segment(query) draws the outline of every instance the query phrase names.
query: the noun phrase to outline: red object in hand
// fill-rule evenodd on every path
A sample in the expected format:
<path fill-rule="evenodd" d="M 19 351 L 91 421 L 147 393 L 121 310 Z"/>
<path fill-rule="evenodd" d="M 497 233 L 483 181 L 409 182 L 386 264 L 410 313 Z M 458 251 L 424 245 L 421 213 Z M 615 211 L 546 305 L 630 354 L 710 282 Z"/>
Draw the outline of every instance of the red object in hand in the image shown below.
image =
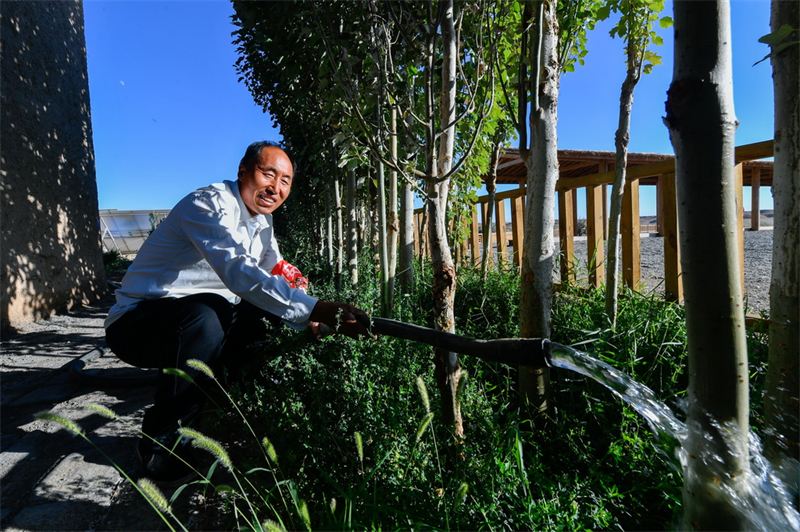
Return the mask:
<path fill-rule="evenodd" d="M 283 277 L 289 285 L 290 287 L 300 289 L 304 291 L 308 288 L 308 281 L 302 274 L 298 268 L 284 260 L 277 263 L 270 273 L 274 275 Z"/>

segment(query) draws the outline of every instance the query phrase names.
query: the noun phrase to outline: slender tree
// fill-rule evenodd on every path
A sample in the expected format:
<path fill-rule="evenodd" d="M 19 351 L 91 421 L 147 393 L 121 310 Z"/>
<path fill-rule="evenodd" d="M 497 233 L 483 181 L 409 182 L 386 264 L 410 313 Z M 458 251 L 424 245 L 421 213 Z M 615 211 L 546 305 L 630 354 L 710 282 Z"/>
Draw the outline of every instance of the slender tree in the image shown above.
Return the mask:
<path fill-rule="evenodd" d="M 596 19 L 599 3 L 589 0 L 560 3 L 553 0 L 524 1 L 519 21 L 520 35 L 520 51 L 514 76 L 517 80 L 517 108 L 512 116 L 519 138 L 520 155 L 526 166 L 526 203 L 524 229 L 524 244 L 521 274 L 520 332 L 522 337 L 549 337 L 551 330 L 550 316 L 553 292 L 553 270 L 555 258 L 554 226 L 555 214 L 555 185 L 559 176 L 557 152 L 557 106 L 561 72 L 574 70 L 575 62 L 582 64 L 586 51 L 586 29 L 592 27 Z M 521 367 L 519 379 L 520 393 L 536 410 L 547 411 L 549 402 L 549 368 Z"/>
<path fill-rule="evenodd" d="M 734 177 L 734 136 L 737 124 L 733 106 L 731 54 L 730 8 L 727 0 L 696 2 L 682 0 L 674 3 L 675 37 L 675 60 L 673 81 L 668 92 L 666 121 L 675 151 L 682 270 L 683 274 L 689 359 L 689 384 L 687 410 L 688 437 L 685 443 L 686 461 L 684 468 L 684 528 L 698 530 L 744 530 L 748 525 L 740 506 L 749 469 L 748 434 L 748 376 L 740 263 L 738 259 L 738 231 Z"/>
<path fill-rule="evenodd" d="M 769 360 L 766 383 L 765 406 L 765 422 L 770 429 L 766 434 L 765 453 L 780 472 L 793 479 L 795 494 L 800 490 L 796 473 L 800 459 L 800 421 L 798 413 L 800 402 L 800 207 L 800 104 L 798 93 L 800 81 L 800 4 L 795 2 L 772 0 L 771 34 L 761 39 L 772 46 L 772 58 L 775 109 L 774 168 L 773 184 L 774 214 L 772 273 L 770 289 L 770 317 Z"/>
<path fill-rule="evenodd" d="M 615 177 L 612 187 L 609 218 L 608 254 L 606 265 L 606 277 L 607 281 L 605 307 L 612 324 L 616 324 L 618 301 L 618 288 L 621 214 L 625 183 L 630 133 L 630 124 L 635 88 L 643 74 L 649 73 L 654 65 L 661 64 L 660 57 L 649 48 L 651 44 L 661 45 L 663 41 L 653 29 L 655 22 L 659 20 L 658 14 L 664 9 L 664 0 L 612 0 L 601 12 L 600 18 L 607 16 L 608 9 L 620 13 L 620 21 L 611 31 L 611 36 L 618 36 L 625 40 L 626 64 L 626 75 L 621 88 L 618 126 L 615 137 Z M 660 20 L 661 27 L 665 28 L 670 26 L 672 22 L 668 16 Z"/>

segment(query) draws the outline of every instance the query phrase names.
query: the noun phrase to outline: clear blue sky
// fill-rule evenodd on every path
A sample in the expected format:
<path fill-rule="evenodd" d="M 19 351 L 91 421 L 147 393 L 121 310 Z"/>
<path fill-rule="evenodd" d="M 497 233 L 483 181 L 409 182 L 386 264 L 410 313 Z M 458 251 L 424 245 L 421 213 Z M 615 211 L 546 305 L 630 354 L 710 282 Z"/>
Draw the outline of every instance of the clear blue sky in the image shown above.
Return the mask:
<path fill-rule="evenodd" d="M 189 1 L 164 1 L 84 0 L 90 92 L 100 209 L 166 209 L 195 188 L 235 177 L 239 159 L 250 142 L 261 139 L 281 140 L 269 117 L 256 105 L 235 72 L 236 51 L 232 42 L 231 3 L 223 0 Z M 609 24 L 603 24 L 591 34 L 586 65 L 562 77 L 559 105 L 559 148 L 613 151 L 618 116 L 619 92 L 624 73 L 622 42 L 608 38 Z M 773 138 L 773 117 L 771 69 L 768 61 L 752 66 L 769 51 L 756 40 L 769 31 L 769 0 L 732 0 L 732 14 L 735 109 L 740 124 L 735 141 L 739 145 Z M 635 92 L 630 149 L 639 152 L 673 153 L 663 121 L 665 96 L 672 76 L 672 29 L 660 31 L 666 43 L 657 49 L 665 61 L 639 83 Z M 654 193 L 642 190 L 642 214 L 655 214 Z M 772 208 L 772 196 L 766 188 L 762 192 L 762 208 Z M 745 205 L 749 205 L 749 195 L 746 189 Z M 664 14 L 672 14 L 670 3 Z"/>

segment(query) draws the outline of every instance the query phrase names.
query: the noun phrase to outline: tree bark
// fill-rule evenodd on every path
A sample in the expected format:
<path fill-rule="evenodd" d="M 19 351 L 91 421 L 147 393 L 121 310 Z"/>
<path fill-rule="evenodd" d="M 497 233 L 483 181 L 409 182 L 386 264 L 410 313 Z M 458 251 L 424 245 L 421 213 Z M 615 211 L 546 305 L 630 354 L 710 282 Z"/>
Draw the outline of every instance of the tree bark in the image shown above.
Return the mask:
<path fill-rule="evenodd" d="M 399 230 L 398 201 L 398 174 L 396 170 L 392 169 L 389 175 L 388 194 L 387 233 L 388 287 L 388 306 L 390 313 L 393 306 L 393 300 L 397 261 L 397 253 Z M 391 139 L 390 144 L 391 160 L 398 161 L 397 132 L 397 109 L 396 105 L 392 105 L 390 112 L 390 130 Z"/>
<path fill-rule="evenodd" d="M 433 284 L 434 320 L 437 330 L 455 332 L 453 307 L 456 285 L 456 271 L 447 237 L 446 214 L 449 191 L 449 179 L 447 175 L 451 169 L 454 149 L 456 108 L 456 64 L 457 60 L 453 5 L 452 0 L 447 0 L 441 4 L 442 83 L 439 105 L 441 130 L 439 134 L 438 157 L 434 168 L 431 160 L 428 182 L 428 217 L 431 258 L 434 279 Z M 437 348 L 435 359 L 438 385 L 441 393 L 444 422 L 453 426 L 456 437 L 464 436 L 457 390 L 462 369 L 457 354 Z"/>
<path fill-rule="evenodd" d="M 356 178 L 354 170 L 348 170 L 347 175 L 347 195 L 346 199 L 347 219 L 347 252 L 348 268 L 350 273 L 351 283 L 354 287 L 358 287 L 358 232 L 356 202 Z"/>
<path fill-rule="evenodd" d="M 607 280 L 605 306 L 606 313 L 615 328 L 618 309 L 619 280 L 618 282 L 619 264 L 621 215 L 625 185 L 628 150 L 630 134 L 630 125 L 634 91 L 639 78 L 635 69 L 629 68 L 621 89 L 619 119 L 618 127 L 615 137 L 616 156 L 615 161 L 615 178 L 612 186 L 609 222 L 608 255 L 607 259 L 606 276 Z M 629 53 L 628 62 L 633 61 Z"/>
<path fill-rule="evenodd" d="M 491 220 L 493 216 L 496 194 L 497 167 L 499 162 L 502 144 L 502 140 L 493 145 L 491 158 L 489 165 L 489 174 L 486 179 L 485 184 L 488 195 L 488 200 L 485 219 L 483 225 L 482 257 L 481 264 L 481 270 L 483 278 L 486 278 L 491 262 L 490 236 L 491 232 Z M 498 252 L 500 245 L 498 242 Z"/>
<path fill-rule="evenodd" d="M 687 416 L 688 434 L 684 447 L 684 528 L 696 530 L 744 530 L 749 526 L 740 508 L 745 479 L 748 475 L 748 375 L 741 272 L 738 256 L 738 230 L 734 181 L 734 136 L 737 124 L 733 106 L 731 58 L 730 8 L 727 0 L 703 1 L 679 1 L 674 4 L 675 37 L 675 60 L 673 80 L 668 93 L 666 120 L 676 155 L 676 178 L 689 359 L 689 382 Z"/>
<path fill-rule="evenodd" d="M 381 315 L 385 317 L 390 317 L 391 310 L 389 300 L 389 262 L 387 242 L 387 228 L 385 174 L 384 164 L 381 160 L 377 160 L 377 171 L 378 177 L 377 198 L 379 250 L 380 262 L 380 283 L 381 305 Z"/>
<path fill-rule="evenodd" d="M 401 201 L 401 227 L 400 240 L 401 240 L 399 261 L 401 285 L 405 293 L 412 293 L 414 288 L 414 243 L 415 239 L 414 226 L 414 196 L 411 184 L 406 182 L 403 185 Z"/>
<path fill-rule="evenodd" d="M 800 458 L 798 410 L 800 406 L 800 247 L 800 138 L 800 47 L 796 44 L 776 54 L 772 59 L 775 109 L 774 161 L 773 171 L 774 223 L 770 309 L 769 361 L 766 381 L 765 410 L 765 423 L 772 430 L 767 432 L 765 443 L 765 454 L 779 472 L 794 472 L 794 493 L 798 492 L 796 472 Z M 773 32 L 786 23 L 795 28 L 800 27 L 800 3 L 779 0 L 773 0 L 771 27 Z"/>
<path fill-rule="evenodd" d="M 327 255 L 327 259 L 329 271 L 333 270 L 334 260 L 334 255 L 333 251 L 334 247 L 333 242 L 334 238 L 333 223 L 333 216 L 331 204 L 331 192 L 329 188 L 325 194 L 325 234 L 326 238 L 325 239 Z"/>
<path fill-rule="evenodd" d="M 520 153 L 526 153 L 527 184 L 521 290 L 520 327 L 521 336 L 525 338 L 549 338 L 551 331 L 551 309 L 553 293 L 553 271 L 555 255 L 554 231 L 555 209 L 555 187 L 559 174 L 557 151 L 557 109 L 560 71 L 557 52 L 559 30 L 555 1 L 534 3 L 534 25 L 538 24 L 541 28 L 541 50 L 538 46 L 538 38 L 532 38 L 532 71 L 539 69 L 538 83 L 533 84 L 533 90 L 538 92 L 531 109 L 529 123 L 531 138 L 531 148 Z M 520 392 L 523 398 L 537 410 L 544 412 L 549 409 L 550 381 L 549 367 L 524 367 L 520 368 Z M 537 67 L 537 57 L 541 61 Z"/>
<path fill-rule="evenodd" d="M 337 175 L 334 179 L 334 203 L 336 218 L 336 263 L 334 277 L 335 275 L 335 283 L 337 291 L 341 292 L 342 286 L 343 258 L 343 250 L 344 246 L 343 237 L 343 227 L 342 206 L 341 202 L 342 196 L 340 189 L 339 178 Z"/>

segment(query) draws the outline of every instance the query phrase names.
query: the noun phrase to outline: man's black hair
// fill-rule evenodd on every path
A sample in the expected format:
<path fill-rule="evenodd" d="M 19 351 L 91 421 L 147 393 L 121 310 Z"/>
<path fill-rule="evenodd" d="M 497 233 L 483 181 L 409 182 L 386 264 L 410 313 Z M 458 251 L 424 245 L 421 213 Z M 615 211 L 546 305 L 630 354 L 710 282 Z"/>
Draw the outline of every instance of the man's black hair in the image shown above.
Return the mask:
<path fill-rule="evenodd" d="M 247 168 L 251 168 L 257 161 L 262 149 L 266 147 L 275 147 L 281 149 L 288 156 L 293 168 L 293 174 L 297 174 L 297 165 L 295 160 L 287 150 L 277 142 L 266 140 L 254 142 L 248 146 L 244 155 L 239 163 Z"/>

